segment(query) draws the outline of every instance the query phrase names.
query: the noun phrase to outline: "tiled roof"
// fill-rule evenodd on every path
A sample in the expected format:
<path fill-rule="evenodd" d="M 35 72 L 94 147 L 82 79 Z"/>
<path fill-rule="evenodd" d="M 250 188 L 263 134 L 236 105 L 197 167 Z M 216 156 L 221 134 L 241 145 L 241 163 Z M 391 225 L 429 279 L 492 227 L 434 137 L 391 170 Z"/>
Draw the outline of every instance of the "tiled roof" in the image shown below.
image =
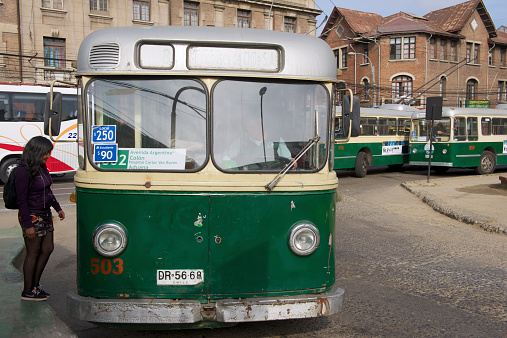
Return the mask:
<path fill-rule="evenodd" d="M 382 18 L 382 16 L 378 14 L 358 11 L 347 9 L 335 7 L 322 32 L 321 38 L 326 38 L 330 31 L 339 23 L 338 18 L 342 17 L 352 30 L 357 34 L 365 34 L 372 30 L 376 25 Z"/>
<path fill-rule="evenodd" d="M 507 45 L 507 32 L 501 31 L 502 30 L 497 30 L 497 37 L 492 38 L 491 41 L 493 41 L 495 43 L 503 44 Z"/>

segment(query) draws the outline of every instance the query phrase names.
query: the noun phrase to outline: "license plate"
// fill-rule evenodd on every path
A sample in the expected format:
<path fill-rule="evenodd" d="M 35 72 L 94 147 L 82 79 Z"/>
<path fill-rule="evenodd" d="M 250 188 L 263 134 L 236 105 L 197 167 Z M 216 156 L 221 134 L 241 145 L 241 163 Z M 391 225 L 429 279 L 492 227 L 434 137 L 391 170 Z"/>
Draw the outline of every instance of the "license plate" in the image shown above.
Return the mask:
<path fill-rule="evenodd" d="M 181 270 L 157 270 L 157 285 L 196 285 L 204 282 L 204 273 L 202 269 L 183 269 Z"/>

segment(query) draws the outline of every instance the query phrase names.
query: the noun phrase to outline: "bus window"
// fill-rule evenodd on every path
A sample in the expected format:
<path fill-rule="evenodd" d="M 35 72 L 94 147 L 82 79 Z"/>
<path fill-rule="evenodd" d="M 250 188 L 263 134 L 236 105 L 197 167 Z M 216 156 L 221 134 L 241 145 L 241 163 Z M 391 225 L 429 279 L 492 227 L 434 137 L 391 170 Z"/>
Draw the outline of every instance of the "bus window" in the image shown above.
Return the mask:
<path fill-rule="evenodd" d="M 8 94 L 4 93 L 0 93 L 0 121 L 10 120 L 9 113 L 9 103 Z"/>
<path fill-rule="evenodd" d="M 315 136 L 315 113 L 322 103 L 326 107 L 328 103 L 327 92 L 324 87 L 316 84 L 266 83 L 224 80 L 217 83 L 212 93 L 213 111 L 213 160 L 218 167 L 224 170 L 240 170 L 259 171 L 280 170 L 303 149 L 304 145 Z M 316 170 L 324 164 L 327 133 L 323 127 L 326 123 L 325 119 L 326 113 L 324 108 L 318 122 L 320 140 L 311 153 L 307 152 L 295 170 Z M 318 150 L 319 154 L 310 159 L 310 154 Z"/>
<path fill-rule="evenodd" d="M 507 118 L 493 118 L 492 121 L 492 134 L 497 135 L 507 135 Z"/>
<path fill-rule="evenodd" d="M 130 163 L 127 167 L 113 166 L 106 163 L 99 163 L 100 167 L 106 169 L 149 169 L 170 170 L 194 169 L 203 165 L 206 158 L 206 99 L 205 90 L 200 82 L 193 80 L 182 80 L 178 79 L 166 80 L 95 80 L 87 87 L 88 103 L 88 109 L 91 114 L 92 123 L 96 126 L 105 125 L 116 125 L 116 140 L 120 151 L 133 153 L 135 148 L 141 148 L 147 150 L 157 148 L 165 148 L 178 149 L 179 156 L 174 164 L 172 160 L 159 161 L 153 161 L 140 167 Z M 161 151 L 154 151 L 154 157 L 161 158 L 166 155 L 160 155 Z"/>
<path fill-rule="evenodd" d="M 365 117 L 361 118 L 360 119 L 360 135 L 368 135 L 372 136 L 377 135 L 377 118 Z"/>
<path fill-rule="evenodd" d="M 468 140 L 473 141 L 479 140 L 478 139 L 478 131 L 477 118 L 475 117 L 468 117 L 467 120 L 467 130 Z"/>
<path fill-rule="evenodd" d="M 17 121 L 43 121 L 43 115 L 45 107 L 45 95 L 41 93 L 34 93 L 36 94 L 28 93 L 16 93 L 12 95 L 13 108 L 13 119 Z"/>
<path fill-rule="evenodd" d="M 378 123 L 378 127 L 379 135 L 396 135 L 396 118 L 379 118 Z"/>
<path fill-rule="evenodd" d="M 73 119 L 77 118 L 77 104 L 76 97 L 72 95 L 63 95 L 62 98 L 62 121 L 70 120 Z"/>
<path fill-rule="evenodd" d="M 402 136 L 408 136 L 410 133 L 410 119 L 405 119 L 399 118 L 398 121 L 397 135 Z"/>
<path fill-rule="evenodd" d="M 482 135 L 491 135 L 491 118 L 487 117 L 483 117 L 481 120 L 481 129 Z"/>
<path fill-rule="evenodd" d="M 465 118 L 463 117 L 458 117 L 454 119 L 454 136 L 453 136 L 455 141 L 465 141 L 466 139 L 466 125 Z"/>

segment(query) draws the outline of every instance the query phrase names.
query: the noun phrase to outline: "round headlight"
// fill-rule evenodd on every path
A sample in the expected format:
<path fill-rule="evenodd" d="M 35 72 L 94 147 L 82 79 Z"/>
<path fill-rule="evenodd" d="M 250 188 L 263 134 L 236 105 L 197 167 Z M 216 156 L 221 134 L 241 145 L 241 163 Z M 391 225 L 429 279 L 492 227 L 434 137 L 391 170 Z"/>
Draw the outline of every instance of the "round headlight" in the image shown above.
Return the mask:
<path fill-rule="evenodd" d="M 289 246 L 292 251 L 296 254 L 302 256 L 306 256 L 312 254 L 317 248 L 319 244 L 320 240 L 320 235 L 317 228 L 313 225 L 309 223 L 301 223 L 296 225 L 291 229 L 289 239 Z"/>
<path fill-rule="evenodd" d="M 127 244 L 127 236 L 126 232 L 122 226 L 116 223 L 106 223 L 101 225 L 94 231 L 93 238 L 93 244 L 96 251 L 100 254 L 107 257 L 111 257 L 116 256 L 123 252 Z"/>
<path fill-rule="evenodd" d="M 415 148 L 414 147 L 412 151 L 414 154 L 417 153 L 417 149 Z"/>
<path fill-rule="evenodd" d="M 447 152 L 447 149 L 443 149 L 442 152 L 444 154 L 448 153 Z"/>

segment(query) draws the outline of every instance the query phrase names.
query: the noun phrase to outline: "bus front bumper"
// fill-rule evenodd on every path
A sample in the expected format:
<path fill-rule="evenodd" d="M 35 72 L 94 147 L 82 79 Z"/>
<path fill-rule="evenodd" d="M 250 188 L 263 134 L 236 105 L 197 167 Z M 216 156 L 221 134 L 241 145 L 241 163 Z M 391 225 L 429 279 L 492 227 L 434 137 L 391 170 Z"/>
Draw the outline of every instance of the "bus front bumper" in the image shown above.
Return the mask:
<path fill-rule="evenodd" d="M 211 321 L 229 323 L 291 319 L 327 316 L 337 313 L 342 309 L 344 294 L 344 289 L 336 287 L 327 293 L 277 297 L 230 299 L 224 299 L 208 304 L 193 300 L 157 299 L 153 298 L 147 299 L 100 299 L 69 294 L 67 300 L 67 306 L 71 316 L 80 320 L 101 323 L 164 324 L 187 324 L 205 321 Z"/>

